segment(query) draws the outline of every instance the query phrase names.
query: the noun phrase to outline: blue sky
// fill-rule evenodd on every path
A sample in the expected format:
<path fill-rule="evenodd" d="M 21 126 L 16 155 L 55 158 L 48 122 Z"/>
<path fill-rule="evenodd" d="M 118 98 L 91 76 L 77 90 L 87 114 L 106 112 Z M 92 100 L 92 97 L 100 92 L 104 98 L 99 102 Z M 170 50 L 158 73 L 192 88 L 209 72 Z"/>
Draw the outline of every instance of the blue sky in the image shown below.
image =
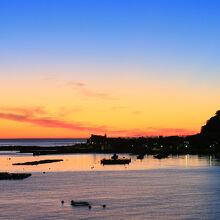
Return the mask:
<path fill-rule="evenodd" d="M 219 50 L 219 37 L 220 32 L 219 25 L 220 17 L 219 13 L 220 5 L 218 1 L 185 0 L 171 1 L 167 0 L 141 1 L 122 0 L 100 1 L 93 0 L 63 1 L 49 0 L 43 1 L 23 0 L 17 1 L 7 0 L 0 0 L 0 24 L 1 32 L 0 39 L 1 57 L 6 61 L 15 61 L 34 60 L 53 62 L 58 59 L 71 62 L 73 59 L 82 62 L 86 61 L 97 62 L 106 62 L 112 64 L 120 62 L 143 66 L 153 65 L 158 66 L 158 64 L 165 68 L 169 68 L 169 66 L 177 66 L 177 68 L 183 68 L 188 65 L 201 71 L 202 78 L 206 76 L 204 72 L 211 70 L 207 76 L 213 75 L 214 77 L 218 74 L 219 66 L 218 62 L 220 57 Z"/>
<path fill-rule="evenodd" d="M 16 114 L 25 109 L 24 113 L 36 109 L 43 109 L 56 125 L 67 124 L 72 121 L 95 128 L 113 126 L 109 130 L 114 135 L 119 131 L 126 135 L 141 128 L 140 134 L 157 131 L 184 131 L 183 134 L 199 131 L 200 127 L 219 108 L 220 90 L 220 63 L 220 2 L 211 0 L 60 0 L 0 0 L 0 81 L 3 82 L 0 92 L 7 95 L 0 99 L 3 108 L 13 112 L 2 112 L 2 120 L 18 118 Z M 68 112 L 75 108 L 75 114 L 60 117 L 60 108 Z M 26 122 L 40 121 L 38 117 L 34 119 L 27 118 Z M 64 129 L 61 137 L 71 137 L 70 133 L 66 134 Z M 77 137 L 90 135 L 88 133 L 78 133 Z M 21 121 L 15 126 L 18 132 Z M 4 117 L 13 113 L 15 117 Z M 32 130 L 27 129 L 31 137 Z M 44 84 L 44 89 L 38 90 Z M 125 132 L 125 127 L 131 130 Z M 61 132 L 57 130 L 55 136 Z M 24 135 L 26 130 L 22 127 Z M 44 132 L 41 136 L 48 133 Z M 131 120 L 130 124 L 127 118 Z"/>

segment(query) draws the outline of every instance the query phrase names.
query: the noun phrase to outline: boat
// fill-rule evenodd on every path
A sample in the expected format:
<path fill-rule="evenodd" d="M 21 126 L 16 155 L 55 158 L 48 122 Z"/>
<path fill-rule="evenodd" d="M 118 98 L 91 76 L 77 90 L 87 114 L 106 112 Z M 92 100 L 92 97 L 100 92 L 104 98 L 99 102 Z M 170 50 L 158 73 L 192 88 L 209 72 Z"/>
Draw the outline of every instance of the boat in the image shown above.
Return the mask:
<path fill-rule="evenodd" d="M 101 162 L 101 164 L 106 165 L 112 165 L 117 164 L 115 165 L 120 164 L 129 164 L 131 161 L 131 159 L 115 159 L 117 160 L 111 159 L 102 159 Z"/>
<path fill-rule="evenodd" d="M 114 159 L 105 159 L 105 158 L 101 160 L 101 164 L 106 165 L 116 165 L 125 164 L 129 164 L 131 161 L 132 160 L 128 158 Z"/>
<path fill-rule="evenodd" d="M 142 160 L 143 159 L 145 155 L 143 154 L 141 154 L 137 156 L 137 160 L 138 159 Z"/>
<path fill-rule="evenodd" d="M 33 174 L 27 173 L 12 173 L 4 172 L 0 172 L 0 180 L 13 180 L 24 179 L 29 177 Z"/>
<path fill-rule="evenodd" d="M 77 202 L 73 200 L 71 200 L 71 205 L 74 206 L 90 206 L 90 204 L 88 202 L 80 201 Z"/>
<path fill-rule="evenodd" d="M 160 153 L 156 155 L 154 155 L 154 158 L 159 159 L 167 158 L 169 155 L 168 153 Z"/>

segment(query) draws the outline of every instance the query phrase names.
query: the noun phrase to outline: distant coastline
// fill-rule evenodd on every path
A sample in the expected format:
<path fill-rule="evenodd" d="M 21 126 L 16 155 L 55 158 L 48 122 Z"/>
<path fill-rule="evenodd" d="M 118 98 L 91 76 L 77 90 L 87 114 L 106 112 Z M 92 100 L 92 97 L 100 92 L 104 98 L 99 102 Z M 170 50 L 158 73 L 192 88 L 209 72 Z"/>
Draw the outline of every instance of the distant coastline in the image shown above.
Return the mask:
<path fill-rule="evenodd" d="M 11 139 L 0 139 L 0 148 L 3 146 L 39 146 L 43 147 L 54 146 L 68 146 L 81 143 L 86 143 L 87 139 L 88 138 L 15 138 Z"/>
<path fill-rule="evenodd" d="M 123 138 L 122 137 L 114 138 L 110 138 L 106 135 L 96 135 L 92 134 L 90 138 L 86 139 L 73 139 L 69 138 L 61 139 L 52 139 L 48 138 L 44 139 L 0 139 L 0 150 L 3 151 L 17 151 L 21 153 L 31 153 L 34 155 L 59 154 L 78 153 L 128 153 L 140 155 L 148 154 L 159 155 L 158 157 L 171 154 L 213 154 L 220 155 L 220 109 L 216 114 L 207 121 L 206 125 L 202 126 L 200 133 L 194 135 L 184 136 L 171 136 L 165 137 L 161 136 L 155 137 Z M 13 145 L 8 144 L 8 145 L 3 146 L 1 142 L 4 140 L 15 140 Z M 46 142 L 46 146 L 39 145 Z M 29 144 L 25 145 L 26 140 Z M 30 142 L 31 140 L 35 140 L 35 142 Z M 39 144 L 35 143 L 39 140 Z"/>

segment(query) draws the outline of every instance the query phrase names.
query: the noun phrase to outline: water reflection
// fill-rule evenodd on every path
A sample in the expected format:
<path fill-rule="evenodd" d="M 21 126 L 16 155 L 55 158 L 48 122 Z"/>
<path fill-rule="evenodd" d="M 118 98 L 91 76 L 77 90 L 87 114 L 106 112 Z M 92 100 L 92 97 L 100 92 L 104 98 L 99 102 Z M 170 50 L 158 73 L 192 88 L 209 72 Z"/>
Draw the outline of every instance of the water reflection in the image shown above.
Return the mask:
<path fill-rule="evenodd" d="M 188 167 L 189 161 L 189 155 L 188 154 L 186 155 L 185 156 L 186 163 L 185 166 Z"/>
<path fill-rule="evenodd" d="M 212 156 L 210 154 L 209 159 L 209 166 L 212 167 Z"/>
<path fill-rule="evenodd" d="M 22 154 L 2 152 L 0 156 L 0 171 L 15 172 L 45 172 L 50 171 L 50 172 L 73 171 L 102 171 L 125 170 L 134 170 L 157 169 L 161 169 L 165 168 L 178 169 L 194 168 L 205 167 L 210 167 L 220 165 L 220 160 L 212 156 L 185 155 L 173 155 L 161 160 L 153 158 L 153 155 L 145 155 L 144 159 L 138 160 L 136 156 L 125 154 L 119 154 L 120 157 L 127 157 L 131 158 L 131 163 L 128 165 L 101 165 L 100 161 L 104 158 L 109 158 L 113 155 L 109 154 L 85 154 L 63 155 L 47 155 L 35 157 L 31 155 L 22 155 Z M 63 161 L 55 163 L 35 165 L 33 166 L 15 166 L 11 164 L 15 163 L 19 163 L 40 160 L 44 160 L 47 159 L 63 159 Z"/>

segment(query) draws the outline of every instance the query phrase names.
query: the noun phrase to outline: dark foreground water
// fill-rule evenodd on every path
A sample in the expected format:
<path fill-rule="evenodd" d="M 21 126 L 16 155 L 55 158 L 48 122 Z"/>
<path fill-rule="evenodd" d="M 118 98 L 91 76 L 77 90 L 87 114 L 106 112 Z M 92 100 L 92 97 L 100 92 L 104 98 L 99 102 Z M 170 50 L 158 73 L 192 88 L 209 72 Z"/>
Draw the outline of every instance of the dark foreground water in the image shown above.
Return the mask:
<path fill-rule="evenodd" d="M 153 159 L 152 156 L 145 157 L 143 161 L 139 161 L 132 157 L 132 163 L 128 166 L 101 166 L 99 163 L 101 158 L 110 156 L 109 155 L 93 154 L 85 155 L 59 155 L 47 157 L 48 158 L 63 158 L 65 162 L 28 167 L 29 166 L 19 167 L 20 171 L 32 171 L 32 176 L 27 179 L 19 181 L 0 181 L 0 219 L 107 219 L 198 219 L 220 219 L 220 172 L 219 161 L 209 157 L 188 156 L 172 157 L 162 160 Z M 70 200 L 79 200 L 91 202 L 92 207 L 90 211 L 87 207 L 71 207 Z M 30 156 L 10 157 L 12 160 L 7 160 L 8 156 L 2 154 L 0 163 L 5 163 L 4 159 L 10 163 L 19 159 L 33 160 Z M 7 165 L 7 171 L 16 171 L 18 167 Z M 34 159 L 45 159 L 46 157 L 35 157 Z M 104 204 L 108 207 L 104 209 L 100 206 Z M 61 205 L 61 200 L 65 201 L 64 205 Z M 79 158 L 81 158 L 81 163 L 78 162 Z M 44 175 L 42 171 L 46 172 Z"/>

